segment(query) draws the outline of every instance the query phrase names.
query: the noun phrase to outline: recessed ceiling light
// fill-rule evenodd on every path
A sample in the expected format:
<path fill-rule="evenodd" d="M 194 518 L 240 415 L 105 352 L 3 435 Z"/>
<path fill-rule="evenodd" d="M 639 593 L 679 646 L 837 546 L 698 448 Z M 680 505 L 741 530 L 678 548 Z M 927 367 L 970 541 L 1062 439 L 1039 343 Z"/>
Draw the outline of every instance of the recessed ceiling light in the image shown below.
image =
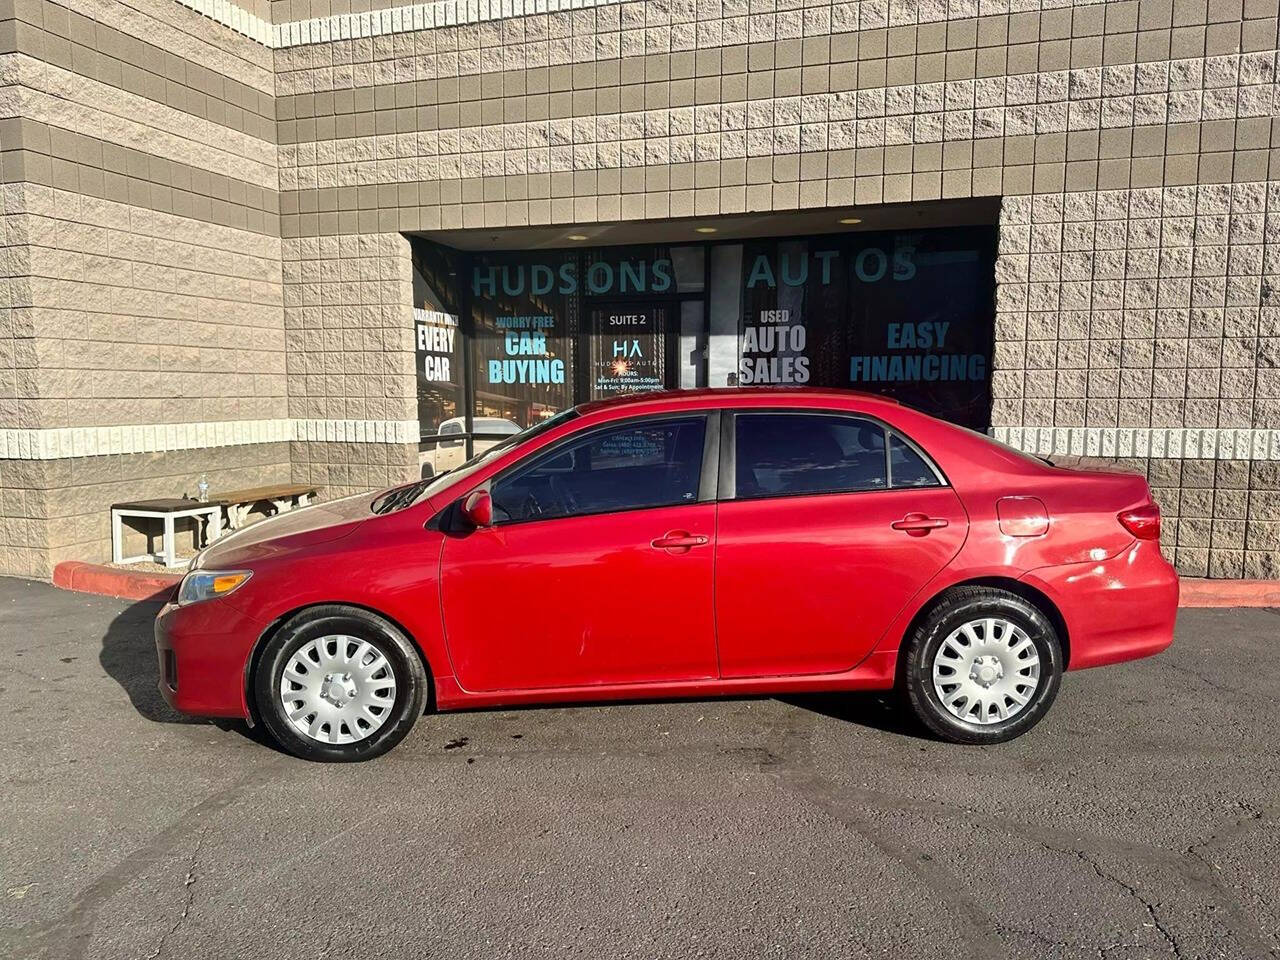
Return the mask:
<path fill-rule="evenodd" d="M 701 226 L 695 228 L 695 232 L 702 234 L 709 234 L 717 232 L 717 228 L 709 226 Z"/>
<path fill-rule="evenodd" d="M 572 234 L 568 235 L 567 239 L 573 241 L 583 241 L 588 239 L 587 236 L 579 234 Z"/>
<path fill-rule="evenodd" d="M 862 223 L 862 219 L 854 217 L 846 217 L 839 220 L 839 224 L 850 225 L 854 225 Z"/>

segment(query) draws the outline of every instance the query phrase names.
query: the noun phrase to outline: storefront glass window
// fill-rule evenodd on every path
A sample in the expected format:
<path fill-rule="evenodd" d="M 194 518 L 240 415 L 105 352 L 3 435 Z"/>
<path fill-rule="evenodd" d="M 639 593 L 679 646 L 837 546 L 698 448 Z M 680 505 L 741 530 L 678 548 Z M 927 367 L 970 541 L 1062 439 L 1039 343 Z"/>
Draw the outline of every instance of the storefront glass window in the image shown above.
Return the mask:
<path fill-rule="evenodd" d="M 737 371 L 726 380 L 739 385 L 805 385 L 849 387 L 882 393 L 968 427 L 986 429 L 990 411 L 989 363 L 994 337 L 993 231 L 981 227 L 902 232 L 860 233 L 745 242 L 740 267 L 742 308 Z"/>
<path fill-rule="evenodd" d="M 476 434 L 497 435 L 538 422 L 573 404 L 574 335 L 578 324 L 576 255 L 562 250 L 533 253 L 473 254 L 469 273 L 473 343 L 472 371 L 475 387 Z"/>
<path fill-rule="evenodd" d="M 460 323 L 461 309 L 457 278 L 461 269 L 461 258 L 457 252 L 439 246 L 423 244 L 415 247 L 413 271 L 413 329 L 420 436 L 420 457 L 424 475 L 433 475 L 458 465 L 466 459 L 463 339 Z"/>
<path fill-rule="evenodd" d="M 885 393 L 928 412 L 980 430 L 990 423 L 989 365 L 994 337 L 994 229 L 986 226 L 921 230 L 839 233 L 742 241 L 525 251 L 465 252 L 415 240 L 415 335 L 418 354 L 419 406 L 423 435 L 443 451 L 445 442 L 476 452 L 573 404 L 633 392 L 684 387 L 774 385 L 849 387 Z M 450 467 L 451 454 L 440 453 L 435 469 Z"/>

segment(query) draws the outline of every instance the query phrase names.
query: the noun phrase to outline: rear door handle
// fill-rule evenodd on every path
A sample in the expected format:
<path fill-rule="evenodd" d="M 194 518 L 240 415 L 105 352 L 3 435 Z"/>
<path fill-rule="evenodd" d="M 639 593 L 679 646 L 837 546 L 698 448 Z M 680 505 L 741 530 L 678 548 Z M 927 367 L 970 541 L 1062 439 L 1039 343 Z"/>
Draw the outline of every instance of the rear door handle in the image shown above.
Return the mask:
<path fill-rule="evenodd" d="M 911 535 L 918 536 L 926 535 L 932 530 L 948 527 L 949 523 L 948 519 L 928 517 L 926 514 L 912 513 L 902 519 L 891 524 L 892 529 L 906 532 Z"/>
<path fill-rule="evenodd" d="M 685 531 L 670 531 L 664 536 L 651 541 L 651 546 L 656 549 L 673 550 L 686 553 L 691 547 L 705 545 L 708 541 L 708 537 L 700 535 L 692 535 Z"/>

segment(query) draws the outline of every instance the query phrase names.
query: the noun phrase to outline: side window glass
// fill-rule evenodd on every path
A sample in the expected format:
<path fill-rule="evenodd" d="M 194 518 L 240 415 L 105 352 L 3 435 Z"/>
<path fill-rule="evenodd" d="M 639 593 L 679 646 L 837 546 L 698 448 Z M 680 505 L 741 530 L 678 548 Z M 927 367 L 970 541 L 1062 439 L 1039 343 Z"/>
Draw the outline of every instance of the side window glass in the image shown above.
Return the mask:
<path fill-rule="evenodd" d="M 874 422 L 859 418 L 817 414 L 739 414 L 736 418 L 736 496 L 745 498 L 885 489 L 887 485 L 884 429 Z"/>
<path fill-rule="evenodd" d="M 461 446 L 465 440 L 458 436 L 462 431 L 462 423 L 455 419 L 451 419 L 442 424 L 439 430 L 440 437 L 452 437 L 452 439 L 441 440 L 438 445 L 441 447 L 452 447 Z"/>
<path fill-rule="evenodd" d="M 901 438 L 895 434 L 890 433 L 890 448 L 891 479 L 893 488 L 939 486 L 940 482 L 934 472 L 918 453 Z"/>
<path fill-rule="evenodd" d="M 490 490 L 497 522 L 524 521 L 602 513 L 697 502 L 705 431 L 705 417 L 696 417 L 643 422 L 607 429 L 560 447 L 553 453 L 496 481 Z"/>

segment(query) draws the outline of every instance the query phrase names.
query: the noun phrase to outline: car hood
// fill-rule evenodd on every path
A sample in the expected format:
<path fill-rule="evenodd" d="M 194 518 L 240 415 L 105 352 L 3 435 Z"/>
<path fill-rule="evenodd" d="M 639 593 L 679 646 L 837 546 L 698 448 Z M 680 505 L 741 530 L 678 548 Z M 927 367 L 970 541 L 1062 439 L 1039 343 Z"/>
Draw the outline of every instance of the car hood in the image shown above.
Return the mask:
<path fill-rule="evenodd" d="M 349 535 L 359 526 L 371 518 L 370 503 L 375 494 L 366 492 L 341 499 L 292 510 L 224 535 L 198 554 L 193 567 L 197 569 L 211 569 L 241 566 L 254 560 L 274 557 L 307 546 L 333 541 Z"/>

